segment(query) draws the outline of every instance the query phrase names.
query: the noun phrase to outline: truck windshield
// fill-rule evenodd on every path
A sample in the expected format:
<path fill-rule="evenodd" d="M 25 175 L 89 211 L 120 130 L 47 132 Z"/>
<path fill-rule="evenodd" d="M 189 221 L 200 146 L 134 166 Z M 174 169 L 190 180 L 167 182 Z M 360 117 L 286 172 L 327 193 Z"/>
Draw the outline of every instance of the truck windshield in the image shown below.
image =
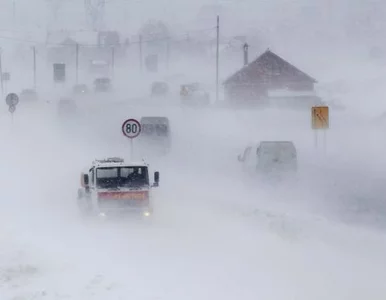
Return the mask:
<path fill-rule="evenodd" d="M 127 166 L 123 167 L 104 167 L 96 169 L 96 183 L 97 187 L 102 188 L 136 187 L 140 187 L 149 185 L 148 172 L 147 167 L 139 166 Z"/>
<path fill-rule="evenodd" d="M 258 149 L 257 153 L 259 157 L 259 162 L 271 163 L 275 163 L 282 164 L 287 162 L 296 161 L 297 155 L 295 147 L 290 143 L 263 143 Z"/>

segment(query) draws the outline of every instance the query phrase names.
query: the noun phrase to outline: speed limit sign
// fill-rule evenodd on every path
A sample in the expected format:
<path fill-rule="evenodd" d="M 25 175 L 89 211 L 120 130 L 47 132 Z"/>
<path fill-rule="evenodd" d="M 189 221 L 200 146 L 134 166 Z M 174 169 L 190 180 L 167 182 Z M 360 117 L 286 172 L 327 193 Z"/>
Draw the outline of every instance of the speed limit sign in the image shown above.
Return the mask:
<path fill-rule="evenodd" d="M 134 119 L 127 119 L 122 125 L 122 133 L 127 137 L 131 139 L 138 137 L 141 132 L 141 126 L 140 122 Z"/>
<path fill-rule="evenodd" d="M 16 93 L 11 93 L 7 95 L 5 101 L 6 99 L 6 104 L 9 106 L 16 106 L 19 102 L 19 98 Z"/>

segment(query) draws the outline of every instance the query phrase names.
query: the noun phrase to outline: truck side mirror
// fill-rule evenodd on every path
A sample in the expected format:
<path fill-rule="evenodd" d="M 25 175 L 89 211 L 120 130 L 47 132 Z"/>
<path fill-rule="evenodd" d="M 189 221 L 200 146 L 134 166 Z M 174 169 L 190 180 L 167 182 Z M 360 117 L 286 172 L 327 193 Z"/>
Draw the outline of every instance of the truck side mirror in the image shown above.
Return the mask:
<path fill-rule="evenodd" d="M 154 174 L 154 186 L 159 186 L 159 175 L 160 175 L 158 171 L 157 170 Z"/>
<path fill-rule="evenodd" d="M 240 153 L 237 158 L 239 162 L 243 162 L 244 160 L 244 158 Z"/>
<path fill-rule="evenodd" d="M 89 175 L 87 174 L 83 174 L 83 182 L 86 187 L 90 186 L 89 185 Z"/>

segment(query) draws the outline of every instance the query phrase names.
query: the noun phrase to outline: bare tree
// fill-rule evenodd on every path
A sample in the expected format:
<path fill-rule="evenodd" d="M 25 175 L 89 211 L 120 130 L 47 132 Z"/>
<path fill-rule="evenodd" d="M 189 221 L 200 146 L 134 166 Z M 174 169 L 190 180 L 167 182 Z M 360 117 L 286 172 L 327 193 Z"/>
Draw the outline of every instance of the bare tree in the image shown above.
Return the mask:
<path fill-rule="evenodd" d="M 67 2 L 66 1 L 60 0 L 46 0 L 46 1 L 50 7 L 53 14 L 53 18 L 56 19 L 57 19 L 59 11 L 61 8 L 63 4 L 63 2 Z"/>
<path fill-rule="evenodd" d="M 93 30 L 100 30 L 103 28 L 104 24 L 105 2 L 105 0 L 84 0 L 85 11 L 86 13 L 86 17 L 89 23 L 91 23 L 91 26 Z"/>

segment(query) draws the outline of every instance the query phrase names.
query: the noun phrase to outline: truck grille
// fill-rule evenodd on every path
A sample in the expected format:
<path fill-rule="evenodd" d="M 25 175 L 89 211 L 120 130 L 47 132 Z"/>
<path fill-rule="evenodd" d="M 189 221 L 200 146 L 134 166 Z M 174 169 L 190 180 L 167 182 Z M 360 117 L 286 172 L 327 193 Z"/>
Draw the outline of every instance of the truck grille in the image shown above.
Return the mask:
<path fill-rule="evenodd" d="M 122 207 L 132 207 L 145 206 L 149 204 L 149 191 L 131 191 L 127 192 L 98 192 L 98 202 L 100 206 L 105 207 L 113 207 L 117 208 Z"/>

